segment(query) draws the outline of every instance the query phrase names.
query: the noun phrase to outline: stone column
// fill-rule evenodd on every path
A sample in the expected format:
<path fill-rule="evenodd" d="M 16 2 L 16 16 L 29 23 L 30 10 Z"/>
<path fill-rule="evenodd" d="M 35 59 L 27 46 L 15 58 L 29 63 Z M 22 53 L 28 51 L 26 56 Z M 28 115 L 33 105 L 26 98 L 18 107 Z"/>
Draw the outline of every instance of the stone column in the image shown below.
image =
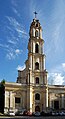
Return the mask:
<path fill-rule="evenodd" d="M 44 69 L 45 71 L 45 54 L 43 58 Z"/>
<path fill-rule="evenodd" d="M 13 105 L 12 98 L 12 91 L 10 91 L 10 108 L 13 108 L 13 106 L 12 103 Z"/>
<path fill-rule="evenodd" d="M 15 110 L 15 94 L 13 94 L 13 107 Z"/>
<path fill-rule="evenodd" d="M 32 98 L 32 87 L 30 86 L 28 86 L 27 91 L 27 111 L 28 109 L 31 113 L 32 111 L 32 103 L 33 105 Z"/>
<path fill-rule="evenodd" d="M 46 109 L 48 106 L 48 86 L 46 89 Z"/>
<path fill-rule="evenodd" d="M 5 95 L 4 106 L 4 113 L 7 113 L 8 112 L 9 104 L 9 92 L 7 91 L 5 91 Z"/>
<path fill-rule="evenodd" d="M 30 112 L 32 112 L 32 102 L 33 104 L 32 99 L 32 87 L 30 87 Z"/>
<path fill-rule="evenodd" d="M 63 109 L 64 107 L 64 94 L 62 94 L 61 102 L 62 106 Z"/>

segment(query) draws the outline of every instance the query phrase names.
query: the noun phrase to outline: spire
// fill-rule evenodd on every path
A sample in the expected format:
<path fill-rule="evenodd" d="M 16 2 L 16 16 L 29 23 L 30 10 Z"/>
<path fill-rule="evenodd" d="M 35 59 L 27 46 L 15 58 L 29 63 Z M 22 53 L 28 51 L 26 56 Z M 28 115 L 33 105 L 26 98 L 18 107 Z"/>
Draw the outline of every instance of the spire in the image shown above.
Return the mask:
<path fill-rule="evenodd" d="M 36 11 L 34 12 L 35 18 L 36 19 L 37 12 Z"/>

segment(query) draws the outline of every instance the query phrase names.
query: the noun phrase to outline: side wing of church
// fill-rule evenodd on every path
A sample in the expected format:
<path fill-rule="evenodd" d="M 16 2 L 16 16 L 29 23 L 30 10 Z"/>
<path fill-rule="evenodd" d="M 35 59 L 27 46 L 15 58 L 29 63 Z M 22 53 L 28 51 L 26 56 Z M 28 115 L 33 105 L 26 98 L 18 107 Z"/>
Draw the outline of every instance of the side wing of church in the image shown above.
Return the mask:
<path fill-rule="evenodd" d="M 42 28 L 39 21 L 35 18 L 34 18 L 30 26 L 29 36 L 28 49 L 28 58 L 25 62 L 26 68 L 23 70 L 22 71 L 18 70 L 18 75 L 16 83 L 13 83 L 5 82 L 5 90 L 4 107 L 4 113 L 8 112 L 10 110 L 15 110 L 13 111 L 20 110 L 26 110 L 31 112 L 40 111 L 47 110 L 49 108 L 58 109 L 65 108 L 65 86 L 49 86 L 48 83 L 47 75 L 48 73 L 45 67 L 45 55 L 43 49 L 44 45 L 44 41 L 42 37 Z"/>

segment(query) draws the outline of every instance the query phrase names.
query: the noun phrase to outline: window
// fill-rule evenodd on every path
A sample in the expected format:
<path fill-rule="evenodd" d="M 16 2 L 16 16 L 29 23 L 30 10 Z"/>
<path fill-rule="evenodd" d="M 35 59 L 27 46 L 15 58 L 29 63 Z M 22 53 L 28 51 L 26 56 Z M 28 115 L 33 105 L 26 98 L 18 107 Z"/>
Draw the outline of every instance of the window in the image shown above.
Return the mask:
<path fill-rule="evenodd" d="M 36 29 L 35 35 L 36 33 L 36 37 L 39 37 L 39 34 L 37 30 Z"/>
<path fill-rule="evenodd" d="M 37 61 L 35 64 L 35 69 L 38 70 L 39 68 L 39 63 Z"/>
<path fill-rule="evenodd" d="M 38 23 L 37 22 L 36 27 L 38 27 Z"/>
<path fill-rule="evenodd" d="M 15 103 L 20 103 L 20 98 L 19 97 L 15 97 Z"/>
<path fill-rule="evenodd" d="M 39 51 L 39 47 L 37 43 L 35 46 L 35 53 L 38 53 Z"/>
<path fill-rule="evenodd" d="M 36 77 L 36 84 L 39 84 L 39 79 L 40 78 Z"/>
<path fill-rule="evenodd" d="M 35 100 L 40 100 L 40 94 L 36 93 L 35 96 Z"/>

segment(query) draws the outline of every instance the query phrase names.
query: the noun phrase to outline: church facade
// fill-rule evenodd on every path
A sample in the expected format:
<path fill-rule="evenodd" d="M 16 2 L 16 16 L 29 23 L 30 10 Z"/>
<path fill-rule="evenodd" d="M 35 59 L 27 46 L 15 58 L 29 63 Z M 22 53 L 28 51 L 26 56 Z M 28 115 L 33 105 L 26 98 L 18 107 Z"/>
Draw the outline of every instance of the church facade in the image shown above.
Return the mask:
<path fill-rule="evenodd" d="M 57 109 L 65 108 L 65 86 L 52 85 L 48 85 L 48 79 L 47 77 L 48 73 L 45 67 L 45 55 L 43 49 L 44 45 L 44 41 L 42 37 L 42 28 L 40 23 L 39 20 L 35 19 L 37 18 L 35 17 L 32 22 L 30 26 L 29 34 L 28 51 L 28 58 L 25 62 L 26 68 L 23 70 L 22 71 L 18 70 L 18 75 L 16 83 L 5 82 L 5 90 L 4 107 L 4 113 L 5 113 L 9 110 L 15 110 L 13 111 L 20 110 L 26 110 L 31 112 L 40 111 L 47 110 L 48 108 Z"/>

